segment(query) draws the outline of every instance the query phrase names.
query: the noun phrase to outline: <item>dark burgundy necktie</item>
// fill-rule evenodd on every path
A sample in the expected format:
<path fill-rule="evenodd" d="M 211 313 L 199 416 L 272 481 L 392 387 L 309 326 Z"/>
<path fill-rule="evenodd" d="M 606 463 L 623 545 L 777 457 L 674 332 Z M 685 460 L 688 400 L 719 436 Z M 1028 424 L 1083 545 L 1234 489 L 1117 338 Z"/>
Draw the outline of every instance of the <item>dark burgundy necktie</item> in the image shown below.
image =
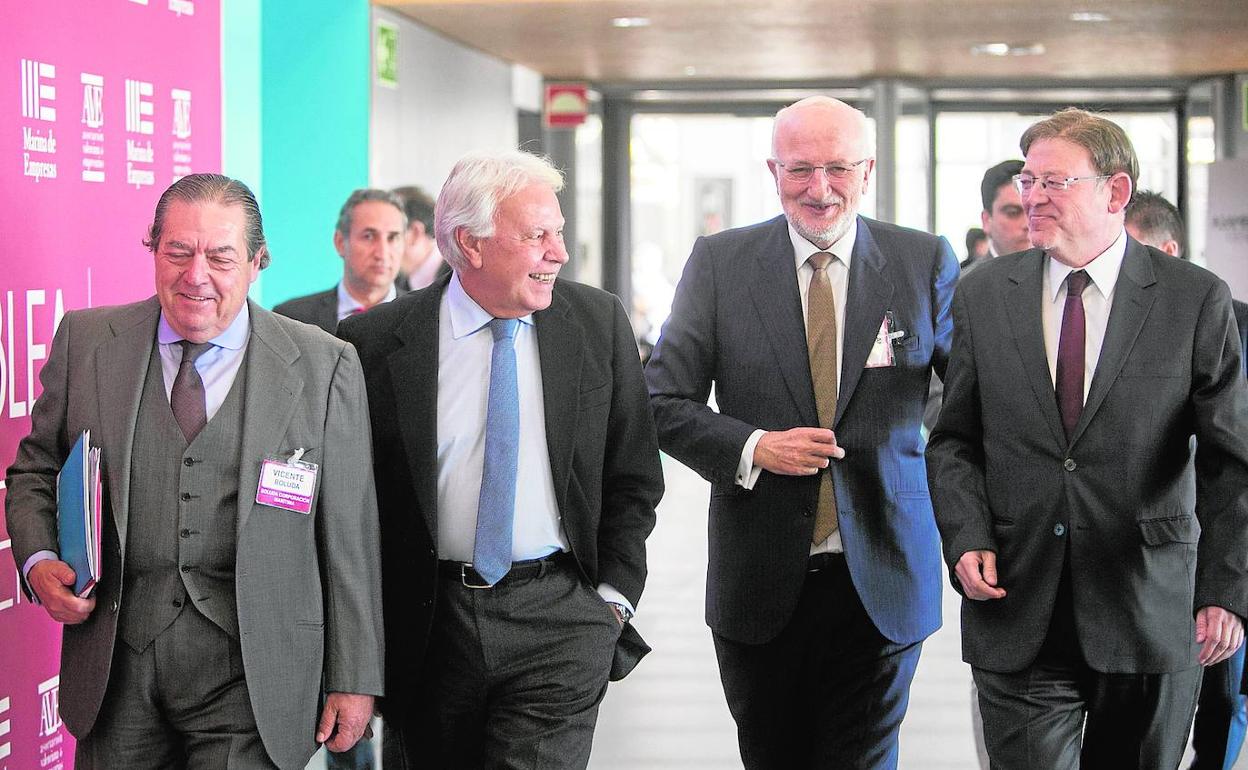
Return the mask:
<path fill-rule="evenodd" d="M 1090 279 L 1084 270 L 1070 272 L 1067 278 L 1067 293 L 1061 326 L 1056 367 L 1056 397 L 1067 440 L 1072 436 L 1083 407 L 1085 367 L 1085 316 L 1082 294 Z"/>
<path fill-rule="evenodd" d="M 193 441 L 198 433 L 207 422 L 206 411 L 206 391 L 201 377 L 195 366 L 195 361 L 212 347 L 212 343 L 192 343 L 187 340 L 181 340 L 182 356 L 176 376 L 171 388 L 170 399 L 173 414 L 188 443 Z"/>

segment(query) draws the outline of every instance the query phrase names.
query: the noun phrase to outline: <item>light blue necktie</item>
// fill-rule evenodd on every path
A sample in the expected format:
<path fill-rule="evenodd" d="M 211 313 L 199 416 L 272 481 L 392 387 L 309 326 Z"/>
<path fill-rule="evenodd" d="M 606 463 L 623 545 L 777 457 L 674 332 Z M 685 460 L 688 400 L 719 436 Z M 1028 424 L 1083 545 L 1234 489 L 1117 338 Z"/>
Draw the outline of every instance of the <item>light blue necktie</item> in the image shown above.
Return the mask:
<path fill-rule="evenodd" d="M 493 586 L 510 570 L 519 442 L 519 407 L 514 339 L 519 323 L 518 319 L 496 319 L 489 322 L 493 338 L 487 410 L 483 473 L 479 501 L 473 559 L 473 567 L 483 579 Z"/>

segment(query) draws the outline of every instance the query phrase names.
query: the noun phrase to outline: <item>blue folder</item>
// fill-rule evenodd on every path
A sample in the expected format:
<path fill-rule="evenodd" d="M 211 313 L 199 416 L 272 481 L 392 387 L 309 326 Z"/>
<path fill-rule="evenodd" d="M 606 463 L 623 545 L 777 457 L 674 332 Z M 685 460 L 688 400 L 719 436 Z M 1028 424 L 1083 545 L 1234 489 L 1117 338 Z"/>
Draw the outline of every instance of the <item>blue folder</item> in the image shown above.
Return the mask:
<path fill-rule="evenodd" d="M 89 445 L 89 432 L 84 432 L 75 444 L 63 466 L 57 480 L 58 538 L 60 559 L 73 568 L 76 575 L 74 594 L 84 597 L 90 592 L 99 578 L 99 550 L 98 449 L 92 450 Z"/>

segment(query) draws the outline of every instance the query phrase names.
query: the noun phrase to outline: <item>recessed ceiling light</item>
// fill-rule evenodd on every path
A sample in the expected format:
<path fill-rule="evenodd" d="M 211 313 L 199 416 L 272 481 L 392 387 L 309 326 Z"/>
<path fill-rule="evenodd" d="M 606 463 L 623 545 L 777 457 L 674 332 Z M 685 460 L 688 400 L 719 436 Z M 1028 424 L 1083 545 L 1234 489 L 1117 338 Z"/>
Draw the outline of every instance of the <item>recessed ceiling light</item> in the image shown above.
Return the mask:
<path fill-rule="evenodd" d="M 683 71 L 686 76 L 693 76 L 697 74 L 697 68 L 691 65 L 685 67 Z"/>
<path fill-rule="evenodd" d="M 1107 22 L 1111 20 L 1110 16 L 1104 13 L 1091 11 L 1081 11 L 1079 12 L 1074 12 L 1069 15 L 1070 20 L 1076 22 L 1088 22 L 1092 23 L 1103 22 Z"/>
<path fill-rule="evenodd" d="M 611 20 L 612 26 L 616 28 L 634 28 L 651 26 L 651 19 L 644 17 L 616 17 Z"/>
<path fill-rule="evenodd" d="M 982 55 L 999 57 L 1014 56 L 1033 56 L 1045 54 L 1045 47 L 1040 43 L 1026 44 L 1010 44 L 995 42 L 975 45 L 970 50 L 973 55 Z"/>

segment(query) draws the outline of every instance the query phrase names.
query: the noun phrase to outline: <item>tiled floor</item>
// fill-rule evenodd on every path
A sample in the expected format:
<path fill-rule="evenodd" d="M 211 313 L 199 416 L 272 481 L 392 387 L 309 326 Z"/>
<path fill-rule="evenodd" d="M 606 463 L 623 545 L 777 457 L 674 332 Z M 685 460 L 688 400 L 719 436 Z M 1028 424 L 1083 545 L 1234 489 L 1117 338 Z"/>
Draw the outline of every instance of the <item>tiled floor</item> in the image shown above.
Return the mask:
<path fill-rule="evenodd" d="M 600 714 L 590 770 L 734 770 L 740 768 L 733 725 L 720 688 L 710 633 L 703 621 L 708 485 L 682 465 L 664 456 L 667 486 L 655 531 L 648 542 L 650 576 L 636 624 L 654 650 L 625 681 L 611 685 Z M 960 660 L 957 595 L 946 589 L 944 604 L 945 626 L 925 643 L 900 741 L 901 770 L 975 770 L 977 766 L 972 739 L 970 715 L 969 670 Z M 322 770 L 325 762 L 318 753 L 308 770 Z M 1248 757 L 1241 757 L 1234 770 L 1248 770 Z"/>

